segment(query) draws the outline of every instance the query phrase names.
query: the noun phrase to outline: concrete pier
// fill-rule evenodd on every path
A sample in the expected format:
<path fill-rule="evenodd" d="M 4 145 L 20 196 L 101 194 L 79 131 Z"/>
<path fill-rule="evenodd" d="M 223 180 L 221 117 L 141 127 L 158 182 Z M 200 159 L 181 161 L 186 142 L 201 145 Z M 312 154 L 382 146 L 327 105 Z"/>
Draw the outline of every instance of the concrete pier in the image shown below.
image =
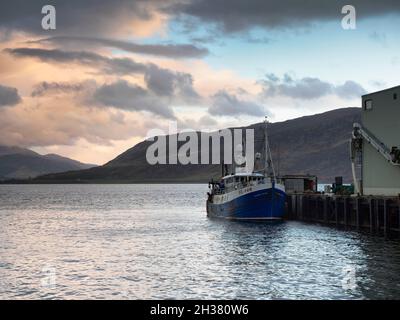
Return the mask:
<path fill-rule="evenodd" d="M 354 196 L 347 196 L 316 194 L 292 194 L 287 196 L 287 202 L 286 219 L 325 224 L 337 227 L 357 229 L 358 230 L 366 230 L 372 233 L 387 236 L 400 236 L 400 197 Z"/>

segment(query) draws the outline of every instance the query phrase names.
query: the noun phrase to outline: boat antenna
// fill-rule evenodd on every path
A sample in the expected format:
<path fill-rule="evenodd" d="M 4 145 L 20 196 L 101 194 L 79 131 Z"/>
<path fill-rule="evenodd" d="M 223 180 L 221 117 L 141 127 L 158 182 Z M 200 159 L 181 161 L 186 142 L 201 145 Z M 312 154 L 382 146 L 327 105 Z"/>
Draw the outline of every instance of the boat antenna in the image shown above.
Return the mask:
<path fill-rule="evenodd" d="M 268 176 L 275 180 L 275 171 L 273 165 L 270 147 L 269 143 L 267 130 L 268 124 L 268 118 L 269 117 L 265 116 L 264 125 L 264 129 L 265 149 L 265 161 L 264 172 L 265 176 Z"/>
<path fill-rule="evenodd" d="M 277 148 L 277 175 L 279 179 L 280 176 L 280 163 L 281 159 L 280 148 L 280 144 L 278 141 Z"/>
<path fill-rule="evenodd" d="M 222 179 L 225 175 L 225 166 L 224 157 L 224 153 L 222 154 L 221 167 L 221 177 Z M 219 130 L 219 133 L 221 133 L 221 130 Z M 225 150 L 225 149 L 226 148 L 222 149 Z M 225 144 L 225 139 L 224 142 Z"/>

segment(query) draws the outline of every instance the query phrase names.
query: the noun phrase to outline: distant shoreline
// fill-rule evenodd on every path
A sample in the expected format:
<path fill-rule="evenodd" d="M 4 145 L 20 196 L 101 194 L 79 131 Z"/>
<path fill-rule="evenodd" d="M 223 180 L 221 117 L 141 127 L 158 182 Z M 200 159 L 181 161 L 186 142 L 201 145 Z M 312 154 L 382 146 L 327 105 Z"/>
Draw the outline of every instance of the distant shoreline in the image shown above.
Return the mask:
<path fill-rule="evenodd" d="M 0 185 L 32 185 L 49 184 L 47 185 L 56 184 L 63 184 L 67 185 L 74 184 L 128 184 L 168 184 L 207 184 L 209 181 L 106 181 L 102 180 L 96 181 L 56 181 L 54 180 L 50 181 L 46 181 L 40 180 L 42 181 L 30 180 L 32 181 L 24 180 L 7 180 L 3 181 L 0 181 Z"/>
<path fill-rule="evenodd" d="M 0 185 L 39 185 L 44 184 L 42 185 L 48 184 L 46 185 L 63 184 L 67 185 L 76 184 L 84 184 L 88 185 L 99 184 L 146 184 L 150 185 L 161 184 L 208 184 L 210 181 L 175 181 L 171 180 L 165 181 L 147 181 L 121 180 L 109 181 L 101 180 L 69 181 L 62 180 L 58 181 L 54 180 L 49 181 L 37 180 L 3 180 L 5 181 L 0 181 Z M 318 184 L 329 184 L 332 182 L 327 182 L 319 181 Z"/>

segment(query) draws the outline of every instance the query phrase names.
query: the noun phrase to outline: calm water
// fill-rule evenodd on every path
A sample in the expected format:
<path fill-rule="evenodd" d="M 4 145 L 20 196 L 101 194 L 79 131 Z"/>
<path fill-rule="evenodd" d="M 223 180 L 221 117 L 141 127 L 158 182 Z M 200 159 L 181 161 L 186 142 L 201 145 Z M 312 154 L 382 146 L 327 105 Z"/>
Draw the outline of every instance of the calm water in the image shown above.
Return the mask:
<path fill-rule="evenodd" d="M 270 223 L 244 223 L 208 220 L 205 211 L 205 195 L 207 185 L 33 185 L 12 186 L 0 185 L 0 298 L 93 299 L 158 299 L 202 298 L 233 299 L 341 299 L 400 298 L 400 245 L 398 241 L 390 241 L 353 232 L 340 231 L 320 226 L 292 222 Z"/>

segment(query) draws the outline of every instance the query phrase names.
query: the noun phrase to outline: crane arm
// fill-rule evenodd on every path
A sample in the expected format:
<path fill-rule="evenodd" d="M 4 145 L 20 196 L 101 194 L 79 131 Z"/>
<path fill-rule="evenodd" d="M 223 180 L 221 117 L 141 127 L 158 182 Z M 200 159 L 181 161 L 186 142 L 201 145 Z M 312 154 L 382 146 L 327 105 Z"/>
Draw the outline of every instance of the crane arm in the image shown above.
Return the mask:
<path fill-rule="evenodd" d="M 352 141 L 354 144 L 354 146 L 362 146 L 357 141 L 363 140 L 367 142 L 385 158 L 391 164 L 396 166 L 400 166 L 400 149 L 397 147 L 393 147 L 390 149 L 370 132 L 359 124 L 354 122 L 353 127 L 353 137 Z"/>

